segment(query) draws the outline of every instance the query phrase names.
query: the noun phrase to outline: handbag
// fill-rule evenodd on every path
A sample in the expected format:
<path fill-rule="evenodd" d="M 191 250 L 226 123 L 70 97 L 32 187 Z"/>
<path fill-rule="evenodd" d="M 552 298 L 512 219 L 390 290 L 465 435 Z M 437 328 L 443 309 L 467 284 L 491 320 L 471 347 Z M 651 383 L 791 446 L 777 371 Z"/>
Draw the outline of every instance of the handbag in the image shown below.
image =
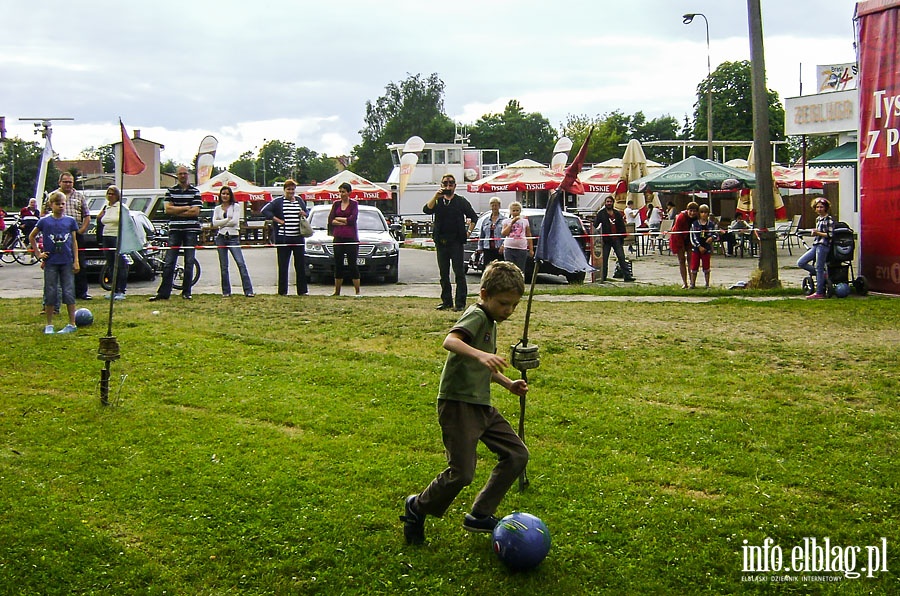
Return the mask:
<path fill-rule="evenodd" d="M 300 233 L 305 239 L 313 235 L 314 231 L 310 224 L 308 220 L 305 216 L 301 215 L 299 222 L 299 227 Z"/>

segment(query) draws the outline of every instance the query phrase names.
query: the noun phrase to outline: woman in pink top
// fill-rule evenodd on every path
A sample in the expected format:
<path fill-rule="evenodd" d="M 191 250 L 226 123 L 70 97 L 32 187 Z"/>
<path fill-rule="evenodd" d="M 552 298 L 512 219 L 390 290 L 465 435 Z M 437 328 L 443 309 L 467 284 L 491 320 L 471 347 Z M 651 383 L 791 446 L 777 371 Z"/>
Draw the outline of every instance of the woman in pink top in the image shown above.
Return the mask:
<path fill-rule="evenodd" d="M 357 223 L 358 211 L 358 202 L 349 197 L 352 190 L 351 185 L 345 182 L 339 186 L 340 200 L 333 203 L 328 219 L 329 225 L 332 229 L 334 253 L 335 281 L 333 297 L 340 295 L 344 278 L 349 276 L 352 280 L 356 295 L 360 296 L 360 274 L 357 262 L 358 261 L 359 243 Z"/>

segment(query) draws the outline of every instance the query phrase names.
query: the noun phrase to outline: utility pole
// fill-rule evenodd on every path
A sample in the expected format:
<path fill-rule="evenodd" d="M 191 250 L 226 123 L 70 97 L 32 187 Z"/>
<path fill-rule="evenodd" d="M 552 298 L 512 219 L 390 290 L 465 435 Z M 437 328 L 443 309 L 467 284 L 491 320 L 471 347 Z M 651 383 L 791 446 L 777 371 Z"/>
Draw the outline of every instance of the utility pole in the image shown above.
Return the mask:
<path fill-rule="evenodd" d="M 748 17 L 751 58 L 751 80 L 756 182 L 757 186 L 756 217 L 760 246 L 758 286 L 765 288 L 780 287 L 774 225 L 774 183 L 772 175 L 772 154 L 768 115 L 768 99 L 765 83 L 765 65 L 760 0 L 748 0 Z"/>

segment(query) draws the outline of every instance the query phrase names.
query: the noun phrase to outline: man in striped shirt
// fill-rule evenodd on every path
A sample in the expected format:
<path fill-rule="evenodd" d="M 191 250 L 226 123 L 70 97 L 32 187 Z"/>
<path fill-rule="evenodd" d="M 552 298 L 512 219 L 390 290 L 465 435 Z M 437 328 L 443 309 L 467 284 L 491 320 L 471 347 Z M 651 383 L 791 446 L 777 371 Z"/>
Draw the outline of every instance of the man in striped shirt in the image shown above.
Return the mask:
<path fill-rule="evenodd" d="M 175 266 L 179 251 L 184 253 L 184 274 L 182 298 L 191 300 L 191 281 L 193 277 L 195 258 L 195 248 L 198 243 L 200 228 L 199 216 L 202 203 L 200 191 L 189 183 L 189 173 L 187 167 L 179 166 L 176 171 L 178 184 L 166 190 L 165 203 L 165 212 L 170 218 L 168 236 L 168 246 L 162 280 L 155 296 L 151 297 L 149 301 L 168 300 L 172 292 Z"/>

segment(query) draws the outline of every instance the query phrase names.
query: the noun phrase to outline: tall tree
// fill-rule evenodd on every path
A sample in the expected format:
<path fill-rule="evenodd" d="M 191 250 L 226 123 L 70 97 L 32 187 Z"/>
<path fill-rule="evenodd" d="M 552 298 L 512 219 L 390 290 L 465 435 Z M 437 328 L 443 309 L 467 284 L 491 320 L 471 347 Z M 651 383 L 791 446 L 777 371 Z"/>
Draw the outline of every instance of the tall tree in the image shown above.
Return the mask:
<path fill-rule="evenodd" d="M 338 171 L 337 163 L 335 159 L 324 154 L 320 155 L 316 155 L 308 160 L 306 167 L 306 176 L 304 183 L 321 182 L 336 174 Z"/>
<path fill-rule="evenodd" d="M 294 143 L 277 140 L 270 140 L 261 147 L 256 165 L 257 169 L 256 176 L 263 186 L 269 185 L 279 178 L 283 180 L 297 170 L 297 151 Z"/>
<path fill-rule="evenodd" d="M 255 157 L 252 151 L 246 151 L 239 156 L 237 160 L 233 161 L 227 168 L 232 173 L 256 184 L 256 178 Z"/>
<path fill-rule="evenodd" d="M 8 205 L 12 208 L 20 208 L 27 205 L 29 199 L 34 196 L 35 185 L 38 175 L 38 171 L 43 149 L 42 145 L 35 141 L 24 141 L 16 136 L 5 140 L 0 146 L 2 150 L 0 154 L 0 204 Z M 60 173 L 51 160 L 48 166 L 45 187 L 41 193 L 57 188 L 57 182 Z M 41 203 L 42 197 L 38 197 Z"/>
<path fill-rule="evenodd" d="M 707 92 L 712 89 L 712 115 L 714 140 L 753 140 L 751 76 L 751 66 L 748 60 L 736 62 L 723 62 L 697 86 L 697 100 L 694 106 L 692 136 L 696 140 L 707 140 Z M 783 140 L 785 112 L 776 92 L 767 88 L 769 115 L 769 125 L 771 140 Z M 698 147 L 692 153 L 705 158 L 706 147 Z"/>
<path fill-rule="evenodd" d="M 355 172 L 374 181 L 386 180 L 392 169 L 392 159 L 385 145 L 392 143 L 401 143 L 414 134 L 430 142 L 452 142 L 456 124 L 445 114 L 443 101 L 445 85 L 436 72 L 425 78 L 421 74 L 410 75 L 398 84 L 392 82 L 385 87 L 385 94 L 374 102 L 366 101 L 365 129 L 360 130 L 362 141 L 353 150 Z"/>
<path fill-rule="evenodd" d="M 538 113 L 526 113 L 517 100 L 510 100 L 501 114 L 488 114 L 481 117 L 469 130 L 471 141 L 474 146 L 484 148 L 498 148 L 501 162 L 508 163 L 524 158 L 529 158 L 539 162 L 548 163 L 552 156 L 552 151 L 557 135 L 547 119 Z"/>
<path fill-rule="evenodd" d="M 662 140 L 671 140 L 678 138 L 679 128 L 679 123 L 677 119 L 669 115 L 665 115 L 648 121 L 642 112 L 637 112 L 632 118 L 631 137 L 643 142 Z M 677 147 L 644 147 L 644 151 L 647 158 L 666 164 L 670 164 L 681 159 Z"/>

